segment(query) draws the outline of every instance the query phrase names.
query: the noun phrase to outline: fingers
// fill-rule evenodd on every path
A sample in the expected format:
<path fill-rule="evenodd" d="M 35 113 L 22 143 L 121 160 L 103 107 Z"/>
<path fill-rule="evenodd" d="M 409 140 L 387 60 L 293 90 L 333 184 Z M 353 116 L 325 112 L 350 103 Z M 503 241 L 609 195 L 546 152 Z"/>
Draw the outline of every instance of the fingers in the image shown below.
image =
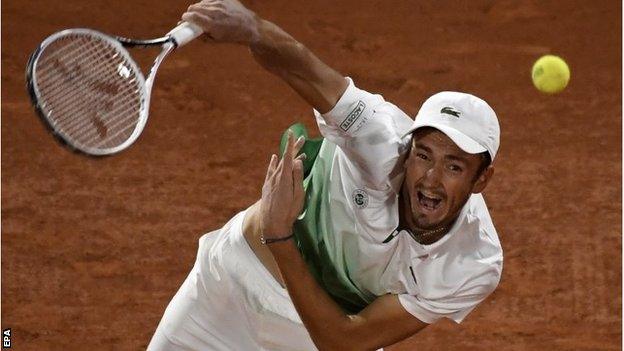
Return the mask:
<path fill-rule="evenodd" d="M 278 162 L 279 158 L 274 154 L 272 154 L 270 162 L 270 168 L 273 173 L 274 173 L 277 167 Z"/>
<path fill-rule="evenodd" d="M 205 0 L 201 1 L 201 4 L 211 5 L 213 6 L 224 7 L 224 1 L 222 0 Z"/>
<path fill-rule="evenodd" d="M 292 169 L 293 161 L 298 152 L 305 143 L 305 139 L 302 135 L 295 141 L 293 132 L 289 130 L 288 132 L 288 136 L 286 148 L 283 155 L 284 171 L 285 174 L 292 174 Z"/>
<path fill-rule="evenodd" d="M 303 146 L 305 144 L 305 140 L 304 136 L 300 136 L 299 138 L 295 139 L 294 137 L 294 133 L 290 130 L 288 130 L 288 140 L 287 147 L 284 153 L 284 157 L 288 153 L 292 159 L 296 155 Z"/>
<path fill-rule="evenodd" d="M 299 160 L 300 161 L 303 163 L 307 157 L 308 156 L 304 153 L 303 153 L 299 155 L 295 158 L 295 161 Z"/>
<path fill-rule="evenodd" d="M 225 12 L 221 3 L 216 3 L 212 1 L 206 1 L 190 5 L 185 13 L 181 17 L 183 21 L 191 22 L 201 27 L 210 39 L 211 38 L 210 33 L 213 29 L 215 20 L 223 18 L 225 16 Z"/>
<path fill-rule="evenodd" d="M 293 201 L 294 209 L 298 212 L 294 215 L 298 216 L 302 206 L 303 206 L 304 193 L 303 182 L 303 161 L 298 158 L 293 162 Z"/>
<path fill-rule="evenodd" d="M 305 143 L 305 138 L 302 136 L 300 136 L 297 140 L 294 147 L 294 151 L 293 155 L 296 155 L 301 149 Z"/>
<path fill-rule="evenodd" d="M 223 1 L 211 0 L 209 1 L 203 1 L 196 3 L 193 4 L 188 7 L 189 10 L 201 8 L 210 7 L 218 8 L 222 9 L 225 8 Z"/>
<path fill-rule="evenodd" d="M 294 147 L 297 141 L 295 141 L 294 137 L 294 133 L 290 130 L 288 130 L 287 146 L 285 151 L 284 153 L 284 157 L 289 156 L 293 159 L 294 151 Z"/>
<path fill-rule="evenodd" d="M 275 187 L 280 182 L 283 177 L 282 178 L 283 168 L 283 159 L 278 159 L 280 158 L 276 156 L 276 163 L 272 174 L 269 179 L 271 186 Z"/>
<path fill-rule="evenodd" d="M 277 167 L 277 163 L 278 157 L 274 154 L 272 155 L 271 156 L 269 166 L 268 166 L 266 175 L 265 179 L 265 183 L 267 183 L 272 177 L 275 172 Z"/>
<path fill-rule="evenodd" d="M 225 10 L 222 6 L 218 6 L 198 4 L 193 5 L 189 6 L 187 12 L 194 13 L 198 13 L 213 18 L 222 18 L 226 14 Z"/>
<path fill-rule="evenodd" d="M 259 20 L 254 13 L 235 0 L 214 0 L 210 1 L 202 1 L 198 3 L 190 5 L 182 18 L 201 27 L 208 36 L 204 38 L 211 38 L 216 42 L 224 42 L 244 44 L 248 44 L 253 40 L 257 39 L 258 35 L 258 26 Z"/>
<path fill-rule="evenodd" d="M 302 136 L 295 141 L 293 132 L 289 131 L 287 135 L 287 141 L 285 150 L 282 158 L 280 160 L 276 155 L 272 155 L 267 171 L 265 179 L 265 183 L 274 186 L 278 183 L 282 184 L 282 186 L 291 187 L 294 182 L 302 183 L 303 173 L 303 161 L 308 157 L 304 154 L 301 154 L 295 157 L 296 154 L 301 148 L 305 142 L 305 140 Z"/>
<path fill-rule="evenodd" d="M 282 165 L 282 177 L 292 177 L 292 170 L 293 148 L 293 134 L 291 130 L 288 130 L 287 135 L 287 141 L 285 150 L 281 161 Z"/>
<path fill-rule="evenodd" d="M 212 18 L 203 14 L 196 12 L 185 12 L 181 17 L 183 21 L 190 22 L 199 26 L 207 33 L 211 31 Z"/>
<path fill-rule="evenodd" d="M 213 30 L 213 18 L 197 12 L 186 12 L 181 16 L 182 20 L 177 23 L 189 22 L 197 25 L 201 27 L 204 33 L 204 34 L 200 36 L 200 39 L 205 42 L 214 43 L 215 39 L 211 33 Z"/>

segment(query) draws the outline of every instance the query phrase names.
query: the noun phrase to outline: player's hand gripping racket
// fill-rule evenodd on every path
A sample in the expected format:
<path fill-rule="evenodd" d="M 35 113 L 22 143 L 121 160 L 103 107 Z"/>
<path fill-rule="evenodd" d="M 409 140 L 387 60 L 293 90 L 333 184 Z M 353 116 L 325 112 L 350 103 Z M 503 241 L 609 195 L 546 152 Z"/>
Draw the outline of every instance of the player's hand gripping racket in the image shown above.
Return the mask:
<path fill-rule="evenodd" d="M 162 61 L 173 49 L 184 45 L 202 34 L 202 30 L 194 24 L 183 22 L 163 37 L 150 40 L 136 40 L 111 36 L 89 29 L 69 29 L 58 32 L 45 39 L 30 57 L 26 74 L 28 89 L 34 106 L 44 122 L 60 140 L 75 150 L 97 156 L 116 153 L 128 147 L 138 138 L 147 121 L 151 91 L 157 70 Z M 162 50 L 155 60 L 146 78 L 128 52 L 124 47 L 144 47 L 161 46 Z"/>

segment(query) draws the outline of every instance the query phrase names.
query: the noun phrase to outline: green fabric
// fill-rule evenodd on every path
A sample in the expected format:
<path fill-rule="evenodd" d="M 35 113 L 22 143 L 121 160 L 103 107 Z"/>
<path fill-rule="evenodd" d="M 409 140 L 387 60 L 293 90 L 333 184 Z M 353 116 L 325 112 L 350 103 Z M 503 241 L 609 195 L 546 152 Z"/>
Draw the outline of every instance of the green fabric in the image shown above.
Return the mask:
<path fill-rule="evenodd" d="M 280 151 L 279 153 L 281 157 L 285 150 L 288 134 L 287 135 L 288 130 L 291 130 L 296 138 L 303 136 L 306 140 L 304 145 L 299 152 L 298 155 L 304 153 L 306 154 L 306 158 L 303 162 L 304 173 L 304 177 L 307 177 L 311 170 L 314 162 L 316 158 L 323 140 L 323 138 L 310 139 L 306 127 L 301 123 L 297 123 L 290 126 L 282 135 L 280 143 Z"/>
<path fill-rule="evenodd" d="M 304 185 L 306 195 L 305 199 L 304 212 L 294 224 L 294 232 L 297 245 L 311 273 L 317 281 L 343 309 L 346 313 L 358 313 L 371 302 L 374 297 L 359 290 L 349 278 L 345 262 L 341 262 L 341 257 L 332 257 L 332 250 L 328 246 L 335 234 L 332 229 L 331 214 L 329 199 L 329 176 L 336 146 L 320 138 L 312 140 L 306 140 L 302 152 L 306 152 L 309 169 L 304 163 L 305 180 Z M 307 138 L 307 132 L 302 124 L 297 124 L 290 127 L 296 136 L 303 135 Z M 286 131 L 282 137 L 282 147 L 279 154 L 282 154 L 287 135 Z"/>

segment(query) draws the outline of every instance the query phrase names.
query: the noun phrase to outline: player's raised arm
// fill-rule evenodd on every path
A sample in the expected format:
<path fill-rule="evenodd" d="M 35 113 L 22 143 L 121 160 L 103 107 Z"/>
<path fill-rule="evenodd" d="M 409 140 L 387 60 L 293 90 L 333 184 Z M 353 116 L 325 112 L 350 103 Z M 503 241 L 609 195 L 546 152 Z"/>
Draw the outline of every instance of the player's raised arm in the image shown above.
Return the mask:
<path fill-rule="evenodd" d="M 182 19 L 199 25 L 212 40 L 220 42 L 238 43 L 249 46 L 255 59 L 265 68 L 283 79 L 312 106 L 322 113 L 329 111 L 336 103 L 348 85 L 348 81 L 340 74 L 320 60 L 308 49 L 276 25 L 259 17 L 236 0 L 206 0 L 189 6 L 187 12 L 183 14 Z"/>

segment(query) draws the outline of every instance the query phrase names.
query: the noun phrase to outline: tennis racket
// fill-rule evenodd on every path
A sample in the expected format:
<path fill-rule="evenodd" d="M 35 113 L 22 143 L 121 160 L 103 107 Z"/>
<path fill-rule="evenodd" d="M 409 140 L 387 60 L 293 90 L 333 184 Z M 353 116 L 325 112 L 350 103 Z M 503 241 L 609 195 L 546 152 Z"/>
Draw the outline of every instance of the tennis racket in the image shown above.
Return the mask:
<path fill-rule="evenodd" d="M 147 122 L 151 91 L 158 68 L 165 57 L 173 50 L 186 44 L 202 34 L 202 30 L 194 24 L 183 22 L 163 37 L 149 40 L 137 40 L 107 35 L 91 29 L 69 29 L 58 32 L 45 39 L 29 58 L 26 74 L 27 86 L 32 103 L 41 119 L 58 139 L 73 150 L 94 156 L 115 154 L 129 147 L 138 138 Z M 136 62 L 125 48 L 161 46 L 161 50 L 145 78 Z"/>

